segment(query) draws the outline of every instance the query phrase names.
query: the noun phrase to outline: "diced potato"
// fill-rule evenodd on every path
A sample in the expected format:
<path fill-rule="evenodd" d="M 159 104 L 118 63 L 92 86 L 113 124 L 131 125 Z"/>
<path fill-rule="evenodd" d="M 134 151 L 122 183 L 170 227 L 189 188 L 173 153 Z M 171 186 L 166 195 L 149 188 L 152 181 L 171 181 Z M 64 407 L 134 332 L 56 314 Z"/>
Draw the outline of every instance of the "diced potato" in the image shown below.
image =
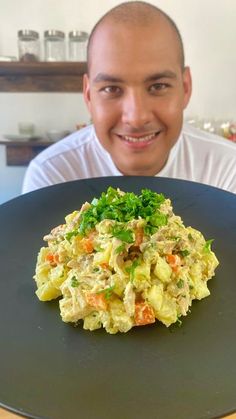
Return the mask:
<path fill-rule="evenodd" d="M 48 263 L 44 263 L 42 264 L 37 266 L 36 273 L 34 276 L 34 278 L 36 282 L 38 288 L 44 284 L 44 283 L 48 282 L 48 278 L 50 270 L 50 266 Z"/>
<path fill-rule="evenodd" d="M 138 292 L 142 292 L 142 291 L 150 286 L 150 265 L 145 263 L 141 263 L 141 264 L 137 266 L 134 270 L 133 279 L 133 283 Z"/>
<path fill-rule="evenodd" d="M 128 277 L 124 275 L 120 275 L 116 273 L 112 275 L 111 282 L 112 283 L 114 284 L 113 292 L 119 296 L 120 297 L 121 297 L 127 284 Z"/>
<path fill-rule="evenodd" d="M 130 282 L 128 282 L 124 292 L 124 297 L 123 302 L 124 300 L 124 305 L 126 312 L 129 316 L 133 316 L 135 311 L 135 294 L 132 283 Z"/>
<path fill-rule="evenodd" d="M 154 273 L 158 279 L 159 279 L 164 283 L 168 283 L 172 280 L 171 279 L 172 270 L 169 264 L 163 258 L 159 256 L 157 260 L 157 262 L 154 269 Z"/>
<path fill-rule="evenodd" d="M 210 295 L 210 292 L 207 286 L 207 282 L 202 280 L 199 276 L 195 276 L 197 277 L 192 277 L 194 288 L 191 292 L 192 296 L 197 299 L 200 300 Z"/>
<path fill-rule="evenodd" d="M 167 294 L 163 294 L 163 298 L 162 305 L 160 309 L 155 311 L 156 318 L 166 325 L 168 327 L 172 324 L 176 322 L 178 317 L 177 312 L 176 300 L 172 297 Z"/>
<path fill-rule="evenodd" d="M 126 332 L 132 328 L 133 324 L 133 322 L 129 315 L 126 312 L 123 304 L 120 300 L 116 299 L 116 300 L 110 303 L 110 311 L 112 322 L 114 326 L 115 330 L 116 328 L 121 332 Z"/>
<path fill-rule="evenodd" d="M 202 269 L 201 262 L 195 262 L 190 268 L 190 276 L 193 278 L 199 277 L 201 280 L 202 276 Z"/>
<path fill-rule="evenodd" d="M 76 216 L 77 218 L 78 211 L 76 210 L 66 216 L 65 218 L 66 224 L 70 224 L 75 218 Z"/>
<path fill-rule="evenodd" d="M 110 242 L 109 241 L 104 250 L 97 252 L 94 256 L 94 265 L 96 266 L 100 265 L 104 263 L 106 263 L 108 264 L 110 259 L 112 247 L 112 243 Z"/>
<path fill-rule="evenodd" d="M 36 292 L 37 297 L 42 301 L 49 301 L 53 299 L 55 299 L 61 295 L 61 291 L 53 286 L 51 282 L 47 281 L 49 282 L 47 282 L 39 287 Z"/>
<path fill-rule="evenodd" d="M 100 328 L 101 326 L 100 314 L 97 312 L 92 312 L 92 313 L 86 316 L 84 320 L 83 328 L 86 330 L 88 330 L 92 331 Z"/>
<path fill-rule="evenodd" d="M 53 286 L 58 289 L 60 288 L 60 287 L 67 277 L 66 273 L 67 273 L 66 269 L 63 268 L 63 265 L 59 265 L 54 268 L 51 269 L 50 276 L 50 281 L 52 285 Z"/>
<path fill-rule="evenodd" d="M 161 310 L 163 299 L 163 284 L 157 284 L 159 285 L 154 285 L 150 288 L 147 290 L 145 290 L 145 297 L 150 304 L 154 309 L 154 310 L 158 312 Z"/>
<path fill-rule="evenodd" d="M 203 261 L 205 262 L 205 268 L 203 273 L 205 278 L 206 277 L 208 278 L 214 276 L 214 273 L 216 268 L 219 264 L 219 262 L 217 258 L 213 252 L 211 250 L 208 254 L 207 252 L 203 257 Z"/>

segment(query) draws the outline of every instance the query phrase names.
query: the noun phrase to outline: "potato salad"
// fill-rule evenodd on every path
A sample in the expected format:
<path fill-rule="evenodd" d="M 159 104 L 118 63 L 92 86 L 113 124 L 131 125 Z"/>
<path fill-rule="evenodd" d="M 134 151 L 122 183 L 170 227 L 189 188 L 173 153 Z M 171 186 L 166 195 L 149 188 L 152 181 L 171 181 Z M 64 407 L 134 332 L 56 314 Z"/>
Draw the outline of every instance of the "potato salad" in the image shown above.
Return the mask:
<path fill-rule="evenodd" d="M 182 317 L 187 315 L 194 299 L 200 300 L 210 295 L 208 280 L 214 276 L 218 261 L 211 248 L 212 240 L 205 240 L 202 233 L 190 226 L 185 227 L 181 218 L 174 214 L 170 199 L 148 189 L 143 189 L 139 195 L 110 187 L 98 198 L 94 198 L 91 203 L 85 202 L 80 209 L 73 212 L 65 217 L 65 223 L 54 228 L 44 239 L 47 244 L 39 250 L 34 278 L 37 285 L 36 295 L 42 302 L 59 298 L 59 309 L 63 321 L 77 324 L 82 321 L 84 329 L 92 331 L 104 327 L 107 333 L 128 332 L 133 326 L 145 326 L 159 321 L 168 327 L 174 323 L 180 323 Z"/>

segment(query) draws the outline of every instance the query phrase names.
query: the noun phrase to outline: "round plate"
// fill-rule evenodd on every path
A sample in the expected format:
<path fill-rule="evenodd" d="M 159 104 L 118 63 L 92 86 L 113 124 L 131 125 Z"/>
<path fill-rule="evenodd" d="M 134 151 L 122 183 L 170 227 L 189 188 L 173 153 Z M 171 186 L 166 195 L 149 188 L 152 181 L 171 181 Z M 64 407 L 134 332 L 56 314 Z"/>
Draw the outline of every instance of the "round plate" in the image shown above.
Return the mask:
<path fill-rule="evenodd" d="M 218 417 L 236 411 L 236 332 L 236 306 L 235 302 L 236 288 L 236 195 L 214 188 L 186 181 L 161 178 L 139 177 L 108 177 L 70 182 L 49 187 L 23 195 L 0 206 L 0 403 L 3 407 L 32 418 L 64 419 L 69 418 L 98 419 L 177 418 L 186 419 Z M 110 185 L 126 191 L 140 192 L 142 188 L 149 188 L 170 198 L 173 204 L 175 213 L 183 218 L 184 223 L 200 230 L 208 240 L 214 238 L 213 248 L 220 262 L 216 275 L 208 284 L 212 295 L 201 301 L 194 301 L 189 315 L 184 317 L 181 327 L 174 326 L 167 328 L 158 322 L 153 325 L 134 328 L 126 334 L 109 335 L 102 329 L 92 332 L 62 322 L 59 314 L 58 301 L 41 303 L 35 295 L 35 284 L 32 278 L 39 249 L 43 244 L 42 237 L 54 227 L 64 222 L 64 216 L 80 207 L 82 203 L 100 195 Z"/>

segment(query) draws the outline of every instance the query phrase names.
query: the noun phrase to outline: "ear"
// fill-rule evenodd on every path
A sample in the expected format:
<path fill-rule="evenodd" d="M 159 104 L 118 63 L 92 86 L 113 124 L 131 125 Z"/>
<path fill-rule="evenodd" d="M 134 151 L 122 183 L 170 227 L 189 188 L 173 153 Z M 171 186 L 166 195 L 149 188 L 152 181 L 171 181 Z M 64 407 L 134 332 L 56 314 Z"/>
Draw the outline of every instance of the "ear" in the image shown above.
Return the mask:
<path fill-rule="evenodd" d="M 90 90 L 90 85 L 89 78 L 88 74 L 84 74 L 83 79 L 83 94 L 85 102 L 90 113 L 91 109 Z"/>
<path fill-rule="evenodd" d="M 192 91 L 192 81 L 190 69 L 189 67 L 185 67 L 183 73 L 183 84 L 184 94 L 184 98 L 183 102 L 184 108 L 186 108 L 188 104 L 191 97 Z"/>

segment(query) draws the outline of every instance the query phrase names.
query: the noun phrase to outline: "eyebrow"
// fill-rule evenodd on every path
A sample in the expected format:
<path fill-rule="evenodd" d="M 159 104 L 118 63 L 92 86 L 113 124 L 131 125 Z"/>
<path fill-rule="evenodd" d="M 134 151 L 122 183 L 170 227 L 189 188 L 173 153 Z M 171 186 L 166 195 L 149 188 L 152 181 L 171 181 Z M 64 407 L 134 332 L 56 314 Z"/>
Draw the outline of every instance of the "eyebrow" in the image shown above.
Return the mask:
<path fill-rule="evenodd" d="M 123 82 L 124 80 L 114 76 L 109 75 L 105 73 L 98 73 L 94 79 L 93 80 L 94 83 L 105 82 L 113 82 L 111 83 L 119 82 Z"/>
<path fill-rule="evenodd" d="M 155 73 L 145 78 L 144 82 L 156 81 L 157 80 L 165 78 L 174 79 L 178 78 L 177 77 L 176 73 L 172 72 L 174 71 L 167 70 L 159 73 Z M 109 75 L 110 74 L 102 73 L 98 73 L 94 79 L 93 80 L 94 83 L 106 82 L 115 83 L 120 83 L 124 82 L 124 80 L 118 77 Z"/>
<path fill-rule="evenodd" d="M 165 78 L 172 79 L 176 79 L 177 77 L 176 73 L 170 70 L 168 70 L 158 73 L 156 73 L 147 77 L 145 80 L 145 82 L 153 81 Z"/>

